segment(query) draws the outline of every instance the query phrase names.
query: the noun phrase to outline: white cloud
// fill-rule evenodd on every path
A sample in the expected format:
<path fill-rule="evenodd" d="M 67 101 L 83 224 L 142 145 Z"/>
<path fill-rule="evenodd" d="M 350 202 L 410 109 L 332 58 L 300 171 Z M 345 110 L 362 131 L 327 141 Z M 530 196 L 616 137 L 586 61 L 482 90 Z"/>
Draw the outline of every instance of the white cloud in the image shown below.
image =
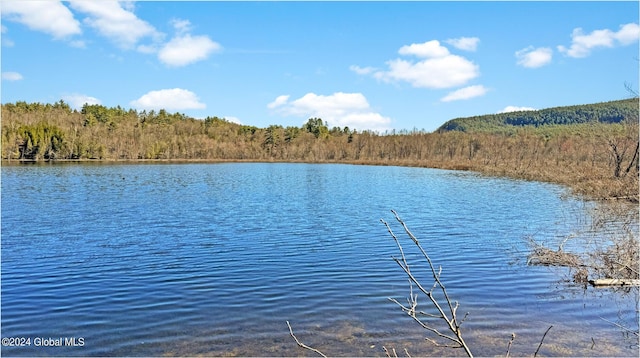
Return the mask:
<path fill-rule="evenodd" d="M 288 95 L 283 95 L 279 96 L 272 102 L 267 105 L 267 108 L 272 109 L 273 109 L 280 106 L 285 104 L 288 100 L 290 96 Z"/>
<path fill-rule="evenodd" d="M 224 116 L 223 118 L 229 122 L 235 123 L 238 124 L 242 124 L 241 120 L 239 118 L 232 116 Z"/>
<path fill-rule="evenodd" d="M 158 52 L 158 49 L 156 45 L 154 44 L 141 44 L 136 47 L 136 50 L 141 53 L 146 54 L 154 54 Z"/>
<path fill-rule="evenodd" d="M 1 36 L 0 37 L 1 45 L 7 47 L 12 47 L 14 46 L 14 42 L 11 40 L 6 37 L 8 36 L 3 35 Z M 0 33 L 4 34 L 8 32 L 8 30 L 5 25 L 0 24 Z M 0 5 L 1 7 L 1 2 Z"/>
<path fill-rule="evenodd" d="M 391 129 L 389 126 L 391 121 L 391 119 L 375 112 L 364 112 L 360 113 L 356 112 L 357 113 L 349 113 L 343 116 L 328 120 L 327 120 L 330 127 L 336 126 L 341 128 L 348 127 L 351 129 L 370 130 L 381 132 Z"/>
<path fill-rule="evenodd" d="M 274 101 L 268 104 L 267 107 L 285 116 L 294 116 L 306 118 L 317 117 L 326 121 L 330 127 L 336 126 L 341 127 L 347 126 L 353 129 L 383 131 L 390 129 L 391 119 L 373 111 L 370 106 L 364 95 L 360 93 L 349 93 L 337 92 L 327 96 L 308 93 L 302 97 L 292 101 L 289 101 L 290 96 L 285 95 L 277 97 Z"/>
<path fill-rule="evenodd" d="M 572 43 L 570 47 L 558 46 L 558 50 L 570 57 L 580 58 L 589 56 L 593 49 L 605 47 L 610 48 L 619 45 L 628 45 L 637 42 L 640 37 L 640 26 L 635 23 L 621 25 L 618 33 L 608 29 L 595 30 L 588 34 L 584 34 L 583 30 L 579 28 L 574 29 L 572 33 Z"/>
<path fill-rule="evenodd" d="M 548 64 L 551 62 L 553 53 L 552 49 L 544 47 L 540 48 L 535 48 L 532 46 L 516 51 L 515 55 L 517 59 L 517 64 L 529 68 L 537 68 Z"/>
<path fill-rule="evenodd" d="M 203 109 L 207 106 L 200 101 L 196 94 L 187 90 L 179 88 L 174 88 L 172 89 L 167 89 L 152 91 L 149 92 L 138 99 L 130 102 L 130 105 L 139 109 L 149 109 L 160 110 L 158 109 L 173 110 Z"/>
<path fill-rule="evenodd" d="M 475 85 L 473 86 L 469 86 L 452 92 L 447 95 L 440 100 L 443 102 L 447 102 L 459 100 L 464 100 L 484 95 L 488 90 L 487 88 L 481 85 Z"/>
<path fill-rule="evenodd" d="M 450 54 L 447 48 L 440 45 L 439 41 L 435 40 L 431 40 L 424 43 L 418 44 L 405 45 L 399 49 L 398 53 L 401 55 L 414 55 L 418 57 L 429 58 L 435 58 L 444 57 Z"/>
<path fill-rule="evenodd" d="M 479 38 L 475 37 L 460 37 L 462 38 L 450 39 L 446 40 L 445 42 L 461 50 L 470 51 L 476 51 L 479 42 Z"/>
<path fill-rule="evenodd" d="M 524 107 L 512 106 L 508 106 L 503 109 L 497 112 L 498 113 L 518 112 L 519 111 L 534 111 L 537 109 L 530 107 Z"/>
<path fill-rule="evenodd" d="M 388 82 L 399 81 L 404 81 L 409 83 L 416 87 L 440 89 L 463 85 L 480 74 L 478 66 L 464 58 L 456 55 L 450 55 L 442 57 L 429 59 L 417 62 L 412 62 L 400 59 L 388 61 L 389 71 L 378 71 L 373 74 L 375 78 Z"/>
<path fill-rule="evenodd" d="M 2 80 L 11 81 L 19 81 L 23 79 L 23 77 L 20 73 L 16 72 L 2 72 L 1 76 Z"/>
<path fill-rule="evenodd" d="M 450 54 L 448 49 L 440 44 L 436 39 L 419 44 L 413 44 L 401 47 L 398 52 L 401 55 L 412 55 L 425 59 L 416 61 L 397 58 L 393 60 L 387 61 L 388 70 L 377 70 L 371 67 L 350 66 L 350 70 L 363 75 L 370 75 L 379 80 L 390 82 L 401 81 L 410 83 L 413 87 L 440 89 L 464 85 L 470 80 L 479 76 L 479 67 L 464 57 Z"/>
<path fill-rule="evenodd" d="M 169 66 L 173 66 L 177 67 L 187 65 L 207 58 L 212 53 L 221 50 L 221 45 L 213 41 L 206 36 L 193 36 L 185 34 L 174 38 L 163 46 L 158 53 L 159 60 Z"/>
<path fill-rule="evenodd" d="M 158 59 L 168 66 L 179 67 L 203 60 L 209 57 L 212 53 L 220 51 L 223 47 L 218 43 L 213 41 L 207 36 L 201 35 L 197 36 L 193 36 L 189 33 L 192 28 L 190 21 L 176 18 L 170 21 L 171 25 L 176 29 L 176 35 L 170 41 L 162 45 L 158 53 Z M 150 53 L 156 49 L 152 47 L 144 47 L 139 49 L 142 52 Z"/>
<path fill-rule="evenodd" d="M 70 10 L 59 1 L 1 1 L 0 6 L 2 16 L 8 20 L 18 22 L 33 30 L 50 34 L 56 39 L 63 39 L 81 33 L 80 23 L 74 17 Z"/>
<path fill-rule="evenodd" d="M 149 36 L 155 40 L 159 40 L 162 36 L 155 28 L 145 21 L 140 19 L 132 12 L 132 8 L 125 3 L 121 3 L 116 1 L 71 1 L 71 7 L 76 10 L 84 13 L 89 16 L 82 21 L 87 25 L 95 29 L 102 35 L 113 41 L 117 46 L 127 49 L 132 48 L 142 39 Z"/>
<path fill-rule="evenodd" d="M 356 65 L 352 65 L 348 68 L 352 71 L 360 75 L 365 75 L 370 74 L 376 71 L 377 70 L 373 67 L 360 67 Z"/>
<path fill-rule="evenodd" d="M 585 57 L 589 55 L 592 48 L 601 47 L 613 47 L 613 38 L 611 30 L 596 30 L 587 35 L 584 34 L 581 28 L 576 28 L 572 34 L 572 45 L 568 49 L 563 46 L 558 47 L 559 51 L 571 57 Z"/>
<path fill-rule="evenodd" d="M 273 109 L 277 109 L 281 113 L 286 115 L 303 116 L 321 116 L 321 113 L 328 114 L 332 116 L 339 116 L 343 115 L 348 111 L 361 110 L 370 107 L 365 97 L 360 93 L 348 93 L 338 92 L 328 96 L 318 95 L 314 93 L 308 93 L 302 97 L 290 102 L 289 101 L 290 96 L 286 95 L 279 96 L 272 102 L 268 104 L 268 108 Z"/>
<path fill-rule="evenodd" d="M 182 34 L 187 33 L 191 31 L 191 24 L 189 20 L 180 19 L 176 18 L 177 19 L 173 19 L 169 22 L 175 27 L 176 31 L 178 34 Z"/>
<path fill-rule="evenodd" d="M 622 44 L 620 45 L 628 45 L 639 42 L 640 36 L 640 26 L 635 23 L 628 23 L 630 24 L 621 25 L 619 31 L 614 34 L 614 38 Z"/>
<path fill-rule="evenodd" d="M 72 108 L 77 109 L 81 109 L 85 103 L 91 105 L 98 105 L 102 102 L 97 98 L 82 94 L 71 94 L 69 95 L 62 96 L 62 99 L 69 104 Z"/>

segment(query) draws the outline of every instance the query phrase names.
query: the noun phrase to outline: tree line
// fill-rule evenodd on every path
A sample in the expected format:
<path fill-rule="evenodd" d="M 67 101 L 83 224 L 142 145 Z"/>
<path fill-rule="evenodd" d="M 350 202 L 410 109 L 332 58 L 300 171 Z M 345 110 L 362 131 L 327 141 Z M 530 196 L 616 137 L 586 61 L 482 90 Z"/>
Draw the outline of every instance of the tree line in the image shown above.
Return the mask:
<path fill-rule="evenodd" d="M 219 117 L 208 117 L 203 120 L 195 119 L 180 113 L 170 113 L 164 110 L 139 111 L 117 107 L 85 104 L 81 110 L 75 110 L 62 101 L 52 104 L 18 102 L 2 104 L 2 162 L 20 161 L 101 160 L 159 160 L 333 162 L 384 165 L 404 165 L 480 171 L 485 173 L 556 182 L 573 186 L 579 191 L 596 196 L 638 197 L 638 111 L 636 98 L 635 111 L 616 121 L 588 121 L 581 123 L 512 126 L 511 130 L 449 130 L 430 133 L 423 131 L 405 131 L 380 133 L 328 126 L 321 118 L 310 118 L 301 127 L 274 125 L 262 128 L 234 123 Z M 595 104 L 592 108 L 609 108 Z"/>
<path fill-rule="evenodd" d="M 511 131 L 518 126 L 528 126 L 561 125 L 585 123 L 619 123 L 630 119 L 637 118 L 638 108 L 638 97 L 628 99 L 591 104 L 557 107 L 539 110 L 511 112 L 453 119 L 443 124 L 437 131 L 448 131 L 452 130 L 465 131 Z"/>

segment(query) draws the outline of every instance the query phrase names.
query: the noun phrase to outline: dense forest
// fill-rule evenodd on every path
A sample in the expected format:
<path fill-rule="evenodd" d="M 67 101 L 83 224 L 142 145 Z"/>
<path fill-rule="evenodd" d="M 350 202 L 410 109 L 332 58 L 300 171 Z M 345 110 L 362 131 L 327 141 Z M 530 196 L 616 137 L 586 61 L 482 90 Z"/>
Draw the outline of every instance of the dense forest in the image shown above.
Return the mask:
<path fill-rule="evenodd" d="M 406 165 L 479 171 L 484 173 L 555 182 L 570 185 L 579 192 L 597 197 L 622 197 L 638 200 L 638 98 L 614 102 L 453 120 L 446 123 L 459 123 L 457 127 L 430 133 L 419 131 L 401 131 L 382 134 L 335 127 L 330 129 L 321 118 L 311 118 L 300 127 L 272 125 L 266 128 L 237 124 L 218 117 L 208 117 L 203 120 L 191 118 L 181 113 L 170 113 L 164 110 L 146 111 L 86 104 L 78 112 L 62 101 L 52 104 L 18 102 L 2 104 L 2 163 L 30 161 L 74 161 L 157 160 L 333 162 L 386 165 Z M 510 124 L 509 131 L 503 128 Z"/>
<path fill-rule="evenodd" d="M 453 130 L 464 131 L 488 131 L 492 132 L 501 131 L 513 131 L 513 126 L 528 126 L 561 125 L 587 123 L 617 123 L 638 117 L 638 99 L 631 98 L 623 100 L 592 104 L 557 107 L 532 111 L 521 111 L 452 119 L 443 124 L 437 131 L 449 131 Z"/>

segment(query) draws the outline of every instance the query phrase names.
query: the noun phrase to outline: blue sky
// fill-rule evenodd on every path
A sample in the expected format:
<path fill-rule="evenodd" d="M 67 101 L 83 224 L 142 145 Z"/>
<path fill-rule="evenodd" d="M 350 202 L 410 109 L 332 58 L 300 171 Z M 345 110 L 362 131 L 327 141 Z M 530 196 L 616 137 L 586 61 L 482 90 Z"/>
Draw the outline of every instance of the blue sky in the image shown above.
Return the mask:
<path fill-rule="evenodd" d="M 382 131 L 393 129 L 422 129 L 433 131 L 448 119 L 520 109 L 537 109 L 628 98 L 625 82 L 637 91 L 639 74 L 639 2 L 210 2 L 21 1 L 3 0 L 0 4 L 2 27 L 1 39 L 2 103 L 19 101 L 53 103 L 61 99 L 78 109 L 85 103 L 149 110 L 161 108 L 199 118 L 214 116 L 264 128 L 272 124 L 300 126 L 310 117 L 320 117 L 333 126 Z"/>

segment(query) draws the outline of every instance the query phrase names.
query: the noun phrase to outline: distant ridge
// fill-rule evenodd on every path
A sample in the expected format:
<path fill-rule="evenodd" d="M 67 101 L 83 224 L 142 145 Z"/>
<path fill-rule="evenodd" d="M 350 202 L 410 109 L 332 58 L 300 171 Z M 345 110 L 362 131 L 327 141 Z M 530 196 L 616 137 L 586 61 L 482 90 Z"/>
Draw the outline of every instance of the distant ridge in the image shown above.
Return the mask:
<path fill-rule="evenodd" d="M 580 105 L 565 106 L 531 111 L 520 111 L 451 119 L 438 128 L 437 132 L 457 131 L 470 132 L 486 132 L 501 131 L 526 126 L 563 125 L 596 122 L 605 123 L 617 123 L 629 120 L 638 122 L 639 104 L 638 98 L 631 98 L 622 100 Z"/>

